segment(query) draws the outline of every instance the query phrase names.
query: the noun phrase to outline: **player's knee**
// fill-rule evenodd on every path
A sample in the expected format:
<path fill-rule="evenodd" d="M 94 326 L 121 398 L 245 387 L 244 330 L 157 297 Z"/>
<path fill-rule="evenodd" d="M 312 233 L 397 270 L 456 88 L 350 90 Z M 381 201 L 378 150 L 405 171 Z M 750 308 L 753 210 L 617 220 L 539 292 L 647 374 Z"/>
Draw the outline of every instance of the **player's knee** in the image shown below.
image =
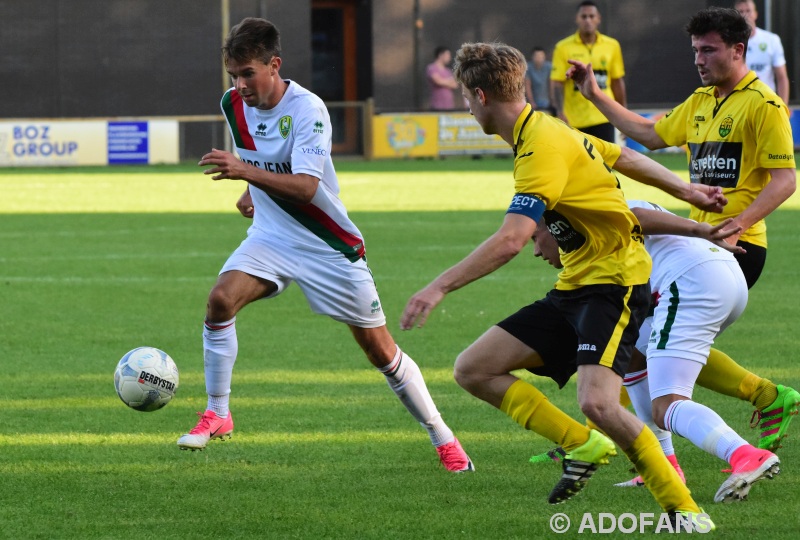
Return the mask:
<path fill-rule="evenodd" d="M 382 368 L 390 365 L 393 361 L 395 357 L 397 348 L 393 343 L 391 347 L 386 347 L 376 343 L 359 343 L 369 362 L 377 368 Z"/>
<path fill-rule="evenodd" d="M 454 378 L 459 385 L 466 390 L 472 393 L 474 389 L 478 388 L 485 379 L 485 374 L 477 367 L 478 365 L 471 356 L 468 350 L 463 352 L 457 357 L 454 368 Z"/>
<path fill-rule="evenodd" d="M 223 287 L 214 287 L 209 294 L 207 305 L 207 317 L 209 320 L 220 321 L 228 320 L 234 317 L 236 313 L 236 299 Z"/>
<path fill-rule="evenodd" d="M 615 408 L 619 407 L 619 402 L 610 402 L 601 396 L 595 395 L 586 395 L 580 397 L 579 403 L 582 413 L 590 420 L 598 426 L 603 428 L 611 418 Z"/>
<path fill-rule="evenodd" d="M 652 414 L 653 420 L 656 426 L 663 430 L 666 429 L 664 420 L 666 415 L 666 409 L 669 406 L 655 400 L 652 404 Z"/>

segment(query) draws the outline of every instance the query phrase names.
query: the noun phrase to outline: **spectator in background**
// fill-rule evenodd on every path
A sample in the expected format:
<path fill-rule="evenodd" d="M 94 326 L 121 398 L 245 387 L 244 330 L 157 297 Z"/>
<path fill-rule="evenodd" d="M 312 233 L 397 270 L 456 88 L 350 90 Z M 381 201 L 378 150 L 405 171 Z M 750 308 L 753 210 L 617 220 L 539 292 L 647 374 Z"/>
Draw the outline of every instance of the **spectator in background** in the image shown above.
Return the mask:
<path fill-rule="evenodd" d="M 426 77 L 430 92 L 429 110 L 444 111 L 455 109 L 454 91 L 459 87 L 453 75 L 452 70 L 448 67 L 452 59 L 452 52 L 446 47 L 440 46 L 435 49 L 433 62 L 426 67 Z"/>
<path fill-rule="evenodd" d="M 531 51 L 530 60 L 527 64 L 527 68 L 525 80 L 525 92 L 527 101 L 537 110 L 542 110 L 551 111 L 551 102 L 550 75 L 552 67 L 552 63 L 547 60 L 545 50 L 541 47 L 536 46 Z"/>
<path fill-rule="evenodd" d="M 784 52 L 780 37 L 776 34 L 756 27 L 756 22 L 758 15 L 754 0 L 737 0 L 734 7 L 744 18 L 750 26 L 751 31 L 747 47 L 746 59 L 747 67 L 756 73 L 760 80 L 777 93 L 784 103 L 788 104 L 790 91 Z"/>
<path fill-rule="evenodd" d="M 552 93 L 557 116 L 575 128 L 609 142 L 614 142 L 615 128 L 594 105 L 582 96 L 577 86 L 571 82 L 566 84 L 566 72 L 570 67 L 567 60 L 578 60 L 583 63 L 592 65 L 600 90 L 625 108 L 626 104 L 626 91 L 624 79 L 625 72 L 621 48 L 618 41 L 597 31 L 601 18 L 597 5 L 590 0 L 579 3 L 576 19 L 578 32 L 558 42 L 553 53 L 551 79 Z"/>

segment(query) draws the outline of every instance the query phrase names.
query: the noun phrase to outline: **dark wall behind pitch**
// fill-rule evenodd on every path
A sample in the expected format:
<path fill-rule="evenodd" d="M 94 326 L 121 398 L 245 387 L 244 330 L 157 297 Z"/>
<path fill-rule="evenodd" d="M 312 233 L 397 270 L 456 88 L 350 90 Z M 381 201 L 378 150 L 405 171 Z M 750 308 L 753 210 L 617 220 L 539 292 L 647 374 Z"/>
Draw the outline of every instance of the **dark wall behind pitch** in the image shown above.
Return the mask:
<path fill-rule="evenodd" d="M 220 51 L 222 39 L 221 4 L 220 0 L 37 0 L 33 2 L 18 0 L 0 0 L 0 117 L 63 117 L 156 116 L 218 114 L 223 85 Z M 269 16 L 281 22 L 283 48 L 287 51 L 284 60 L 299 76 L 298 81 L 306 85 L 310 80 L 310 2 L 230 0 L 231 25 L 248 16 Z"/>
<path fill-rule="evenodd" d="M 0 87 L 0 115 L 7 117 L 84 117 L 93 116 L 194 114 L 210 111 L 222 83 L 208 84 L 220 80 L 219 69 L 215 62 L 217 43 L 206 36 L 220 34 L 217 2 L 213 0 L 153 1 L 136 1 L 38 0 L 34 2 L 0 1 L 0 61 L 3 83 Z"/>
<path fill-rule="evenodd" d="M 578 0 L 556 0 L 542 1 L 520 0 L 471 1 L 453 0 L 420 0 L 420 17 L 422 24 L 419 65 L 413 66 L 413 0 L 374 0 L 374 33 L 382 37 L 374 43 L 375 69 L 375 96 L 377 109 L 394 110 L 426 105 L 414 103 L 413 72 L 423 73 L 426 64 L 431 62 L 435 47 L 442 44 L 455 50 L 461 43 L 469 41 L 501 41 L 517 47 L 527 55 L 534 45 L 545 47 L 550 57 L 556 42 L 576 31 L 575 17 Z M 698 10 L 714 3 L 701 0 L 596 0 L 602 16 L 600 31 L 620 40 L 626 65 L 629 104 L 634 105 L 675 104 L 700 84 L 694 67 L 690 41 L 683 28 L 689 17 Z M 722 0 L 716 5 L 732 4 L 733 0 Z"/>
<path fill-rule="evenodd" d="M 0 0 L 0 118 L 37 117 L 156 116 L 218 114 L 223 81 L 219 50 L 222 39 L 221 0 Z M 426 89 L 414 86 L 423 84 L 424 68 L 439 43 L 456 49 L 463 41 L 502 40 L 527 52 L 535 44 L 551 50 L 557 40 L 573 32 L 577 0 L 419 0 L 421 30 L 415 31 L 414 0 L 358 0 L 372 12 L 372 65 L 361 70 L 368 78 L 360 84 L 359 95 L 373 95 L 378 111 L 414 110 L 424 105 Z M 732 5 L 733 0 L 597 0 L 604 19 L 600 30 L 620 40 L 626 63 L 629 106 L 671 106 L 682 99 L 700 83 L 693 65 L 689 40 L 682 28 L 690 15 L 707 4 Z M 248 15 L 271 18 L 281 28 L 284 64 L 281 73 L 305 86 L 311 85 L 311 0 L 230 0 L 231 25 Z M 774 30 L 781 35 L 789 62 L 792 96 L 798 96 L 798 66 L 794 66 L 800 31 L 800 1 L 774 0 Z M 757 0 L 762 24 L 765 18 L 763 0 Z M 420 45 L 415 58 L 415 42 Z"/>

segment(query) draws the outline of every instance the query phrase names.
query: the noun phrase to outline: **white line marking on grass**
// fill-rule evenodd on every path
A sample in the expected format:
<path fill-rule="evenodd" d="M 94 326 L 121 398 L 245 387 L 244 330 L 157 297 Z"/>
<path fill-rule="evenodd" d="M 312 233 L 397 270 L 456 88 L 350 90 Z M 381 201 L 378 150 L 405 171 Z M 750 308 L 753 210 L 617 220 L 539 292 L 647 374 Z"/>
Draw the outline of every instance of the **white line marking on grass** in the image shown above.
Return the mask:
<path fill-rule="evenodd" d="M 346 409 L 355 405 L 372 405 L 379 406 L 387 401 L 382 387 L 376 384 L 376 394 L 341 397 L 343 396 L 321 396 L 316 394 L 297 396 L 247 397 L 238 395 L 236 401 L 237 408 L 276 408 L 283 407 L 294 409 L 304 406 L 331 409 L 341 408 Z M 81 397 L 54 397 L 34 399 L 27 398 L 2 400 L 3 410 L 10 411 L 51 411 L 57 413 L 66 409 L 77 411 L 98 410 L 118 411 L 123 410 L 125 406 L 115 394 L 110 395 L 86 397 L 88 393 Z M 181 399 L 181 406 L 192 410 L 196 409 L 190 401 L 195 401 L 192 397 L 182 398 L 176 395 L 175 400 Z M 112 378 L 108 375 L 105 379 Z M 171 405 L 173 409 L 178 407 Z"/>
<path fill-rule="evenodd" d="M 276 445 L 306 443 L 346 443 L 373 444 L 379 442 L 407 442 L 428 439 L 424 433 L 416 429 L 399 431 L 351 430 L 340 432 L 256 432 L 242 433 L 234 432 L 235 444 L 271 444 Z M 137 445 L 166 444 L 173 445 L 176 437 L 175 432 L 165 433 L 99 433 L 49 432 L 47 433 L 22 433 L 0 434 L 0 447 L 69 445 L 94 446 L 98 445 L 131 447 Z M 460 432 L 459 436 L 465 440 L 478 441 L 511 440 L 507 433 L 495 432 Z M 5 467 L 15 465 L 0 465 L 0 471 L 9 470 Z M 514 437 L 518 439 L 526 432 L 520 431 L 520 436 Z M 66 463 L 59 463 L 58 468 L 62 467 Z M 192 456 L 190 452 L 181 455 Z"/>
<path fill-rule="evenodd" d="M 147 253 L 137 252 L 135 253 L 111 253 L 92 255 L 65 255 L 55 256 L 49 255 L 31 256 L 9 257 L 0 257 L 0 263 L 10 263 L 23 261 L 40 262 L 59 261 L 82 260 L 115 260 L 148 259 L 156 260 L 163 259 L 213 258 L 225 257 L 229 256 L 230 252 L 213 252 Z"/>
<path fill-rule="evenodd" d="M 254 370 L 241 370 L 237 370 L 237 384 L 291 384 L 314 385 L 349 384 L 385 384 L 383 377 L 373 369 L 354 369 L 320 370 L 304 369 L 298 370 L 280 369 Z M 25 373 L 4 375 L 4 383 L 18 386 L 30 384 L 41 386 L 62 383 L 64 379 L 63 374 L 47 372 Z M 70 380 L 79 383 L 89 383 L 106 384 L 113 380 L 113 373 L 96 373 L 70 374 Z M 425 381 L 452 383 L 452 367 L 445 368 L 425 368 Z M 202 368 L 202 355 L 200 350 L 197 370 L 181 372 L 180 377 L 181 384 L 202 384 L 204 380 Z M 0 398 L 0 406 L 5 402 Z"/>
<path fill-rule="evenodd" d="M 97 229 L 83 228 L 78 228 L 74 230 L 54 230 L 50 229 L 27 231 L 10 231 L 0 232 L 0 238 L 16 238 L 29 239 L 33 237 L 67 237 L 71 238 L 80 237 L 108 237 L 114 235 L 140 235 L 153 233 L 196 232 L 199 238 L 201 232 L 196 227 L 188 226 L 181 226 L 179 227 L 152 227 L 130 228 Z"/>
<path fill-rule="evenodd" d="M 146 277 L 123 276 L 113 277 L 89 278 L 77 276 L 41 276 L 37 277 L 27 276 L 0 276 L 0 282 L 15 283 L 31 283 L 89 285 L 127 283 L 172 283 L 176 282 L 180 283 L 185 282 L 213 282 L 214 278 L 204 277 L 184 277 L 166 278 L 162 276 Z"/>

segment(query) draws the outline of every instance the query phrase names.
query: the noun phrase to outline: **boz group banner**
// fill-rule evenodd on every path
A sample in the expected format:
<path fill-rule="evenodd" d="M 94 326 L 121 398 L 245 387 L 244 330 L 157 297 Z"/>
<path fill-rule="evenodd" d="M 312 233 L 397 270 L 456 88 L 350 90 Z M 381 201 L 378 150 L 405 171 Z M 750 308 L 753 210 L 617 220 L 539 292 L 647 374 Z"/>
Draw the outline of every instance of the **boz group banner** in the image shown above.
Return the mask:
<path fill-rule="evenodd" d="M 28 120 L 0 121 L 0 166 L 10 167 L 29 166 L 62 166 L 179 163 L 179 136 L 177 120 L 108 121 L 104 120 L 43 121 Z"/>

